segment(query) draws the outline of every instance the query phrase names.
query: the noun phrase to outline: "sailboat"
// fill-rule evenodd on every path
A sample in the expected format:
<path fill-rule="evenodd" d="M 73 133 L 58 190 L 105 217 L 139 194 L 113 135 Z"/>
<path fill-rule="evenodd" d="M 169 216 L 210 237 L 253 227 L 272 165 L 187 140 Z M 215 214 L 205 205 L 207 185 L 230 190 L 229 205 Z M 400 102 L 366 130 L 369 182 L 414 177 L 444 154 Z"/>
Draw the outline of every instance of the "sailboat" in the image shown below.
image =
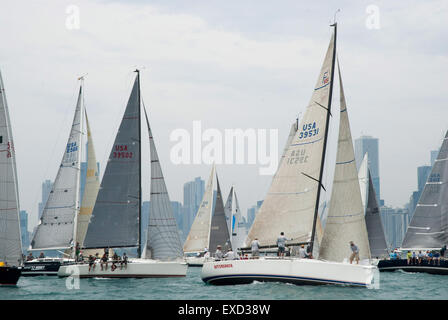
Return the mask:
<path fill-rule="evenodd" d="M 250 230 L 245 245 L 249 246 L 252 240 L 258 238 L 262 248 L 276 246 L 276 241 L 280 232 L 284 232 L 288 239 L 287 245 L 292 246 L 309 244 L 312 255 L 320 259 L 302 259 L 294 257 L 279 258 L 266 256 L 255 259 L 205 262 L 200 276 L 205 283 L 220 285 L 235 284 L 246 284 L 255 281 L 266 281 L 285 282 L 295 284 L 330 284 L 367 287 L 373 283 L 376 267 L 369 265 L 342 263 L 341 257 L 349 255 L 349 245 L 344 236 L 337 232 L 329 221 L 331 213 L 327 219 L 326 230 L 322 232 L 318 215 L 328 133 L 336 53 L 336 32 L 337 26 L 335 22 L 334 31 L 311 100 L 294 136 L 289 140 L 289 144 L 271 184 L 270 188 Z M 365 254 L 369 255 L 368 244 L 362 212 L 355 211 L 357 218 L 347 217 L 350 225 L 345 229 L 350 230 L 350 240 L 356 241 L 363 249 Z M 332 248 L 334 242 L 344 246 L 345 252 L 338 250 L 334 255 L 327 249 Z M 341 174 L 345 175 L 345 167 L 338 158 Z M 358 185 L 358 206 L 361 211 L 359 189 Z M 345 147 L 339 142 L 340 155 Z M 339 130 L 347 134 L 346 127 Z M 355 208 L 356 204 L 350 203 L 351 209 Z M 321 259 L 320 251 L 326 260 Z M 356 166 L 353 174 L 357 175 Z"/>
<path fill-rule="evenodd" d="M 215 251 L 220 244 L 224 251 L 232 247 L 229 231 L 226 218 L 221 190 L 215 166 L 213 165 L 201 203 L 183 247 L 185 259 L 189 266 L 202 266 L 206 259 L 206 251 Z M 214 211 L 212 211 L 213 207 L 214 181 L 216 175 L 217 193 Z"/>
<path fill-rule="evenodd" d="M 82 248 L 88 250 L 93 249 L 124 248 L 137 247 L 137 258 L 130 258 L 125 266 L 114 268 L 112 262 L 108 261 L 109 267 L 101 268 L 96 261 L 95 268 L 89 268 L 88 264 L 81 263 L 73 265 L 61 266 L 58 272 L 59 277 L 71 276 L 75 271 L 80 278 L 96 278 L 100 277 L 113 278 L 181 277 L 186 275 L 187 265 L 182 259 L 182 250 L 177 228 L 161 168 L 147 116 L 146 122 L 149 135 L 151 178 L 151 216 L 149 220 L 146 246 L 142 244 L 141 230 L 142 190 L 141 124 L 142 102 L 140 90 L 140 71 L 136 70 L 137 74 L 133 86 L 122 120 L 113 145 L 91 216 Z"/>
<path fill-rule="evenodd" d="M 409 263 L 407 259 L 384 259 L 379 261 L 378 265 L 379 271 L 394 271 L 399 269 L 404 271 L 413 272 L 420 272 L 444 275 L 448 275 L 448 260 L 444 259 L 441 250 L 448 242 L 448 212 L 447 208 L 448 190 L 448 129 L 444 137 L 440 150 L 428 177 L 401 246 L 400 250 L 405 254 L 408 252 L 416 253 L 417 259 L 412 259 Z M 425 253 L 429 251 L 439 255 L 439 259 L 434 259 L 430 260 L 423 258 L 419 263 L 418 258 L 419 253 Z"/>
<path fill-rule="evenodd" d="M 22 273 L 25 276 L 56 275 L 61 265 L 75 263 L 75 249 L 76 244 L 83 241 L 83 223 L 82 218 L 85 212 L 80 203 L 81 167 L 81 160 L 84 149 L 83 138 L 84 127 L 87 126 L 88 134 L 88 147 L 90 151 L 88 155 L 88 166 L 85 191 L 91 192 L 90 184 L 91 176 L 97 176 L 96 161 L 94 154 L 90 128 L 84 103 L 83 77 L 80 77 L 81 82 L 70 133 L 53 186 L 50 192 L 35 233 L 31 242 L 30 251 L 40 251 L 57 250 L 63 253 L 64 257 L 40 257 L 24 262 Z M 85 196 L 84 201 L 88 201 L 89 196 Z M 92 172 L 92 161 L 95 165 Z"/>
<path fill-rule="evenodd" d="M 20 213 L 16 160 L 14 145 L 8 107 L 2 76 L 0 71 L 0 192 L 0 281 L 0 285 L 16 285 L 21 275 L 21 269 L 17 266 L 20 266 L 22 261 L 22 250 L 20 224 L 19 211 Z"/>
<path fill-rule="evenodd" d="M 232 248 L 239 248 L 243 246 L 246 236 L 247 236 L 244 222 L 242 219 L 241 211 L 240 210 L 236 193 L 234 185 L 232 186 L 227 199 L 225 207 L 226 217 L 228 220 L 228 228 L 230 236 Z"/>
<path fill-rule="evenodd" d="M 374 187 L 368 164 L 368 153 L 365 153 L 358 172 L 358 176 L 366 222 L 370 250 L 372 258 L 377 259 L 385 258 L 388 254 L 388 250 L 383 225 Z"/>

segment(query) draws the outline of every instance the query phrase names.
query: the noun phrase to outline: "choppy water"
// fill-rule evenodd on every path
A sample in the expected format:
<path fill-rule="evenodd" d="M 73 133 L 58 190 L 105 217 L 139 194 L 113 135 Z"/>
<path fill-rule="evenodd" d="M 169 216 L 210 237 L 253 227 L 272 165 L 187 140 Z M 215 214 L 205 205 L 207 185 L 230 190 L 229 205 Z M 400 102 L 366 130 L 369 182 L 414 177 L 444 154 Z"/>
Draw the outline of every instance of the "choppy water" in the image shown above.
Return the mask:
<path fill-rule="evenodd" d="M 200 268 L 189 267 L 186 278 L 138 279 L 79 279 L 79 289 L 70 289 L 71 281 L 67 287 L 67 278 L 49 277 L 20 277 L 17 287 L 0 287 L 0 300 L 15 299 L 39 300 L 46 299 L 70 299 L 91 300 L 114 299 L 138 299 L 197 300 L 221 299 L 230 300 L 263 300 L 280 299 L 284 300 L 297 299 L 362 299 L 448 299 L 448 276 L 424 274 L 420 273 L 388 272 L 380 274 L 380 289 L 372 289 L 330 286 L 298 286 L 280 283 L 255 283 L 247 285 L 231 286 L 214 286 L 204 284 L 200 278 Z"/>

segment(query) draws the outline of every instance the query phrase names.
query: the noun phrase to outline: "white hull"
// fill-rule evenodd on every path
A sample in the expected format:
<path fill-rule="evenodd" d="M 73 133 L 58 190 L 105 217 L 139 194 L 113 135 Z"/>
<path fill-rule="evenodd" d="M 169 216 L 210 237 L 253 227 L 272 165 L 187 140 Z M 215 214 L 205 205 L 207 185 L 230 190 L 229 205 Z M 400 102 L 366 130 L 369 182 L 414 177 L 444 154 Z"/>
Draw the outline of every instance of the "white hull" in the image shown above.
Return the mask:
<path fill-rule="evenodd" d="M 374 282 L 379 281 L 379 274 L 377 266 L 367 265 L 360 265 L 345 263 L 341 263 L 310 259 L 301 259 L 295 258 L 291 259 L 267 258 L 261 258 L 259 259 L 218 261 L 212 262 L 205 262 L 202 269 L 201 277 L 204 282 L 217 285 L 245 284 L 257 281 L 285 282 L 300 285 L 308 285 L 329 284 L 368 287 L 373 286 Z"/>
<path fill-rule="evenodd" d="M 121 268 L 119 263 L 116 264 L 117 268 L 112 271 L 112 262 L 109 261 L 107 269 L 102 270 L 98 260 L 95 264 L 95 269 L 92 265 L 90 272 L 88 263 L 65 266 L 60 266 L 58 273 L 59 277 L 77 276 L 81 278 L 147 278 L 178 277 L 182 277 L 186 276 L 188 266 L 185 262 L 173 261 L 163 261 L 148 259 L 130 259 L 126 267 Z"/>
<path fill-rule="evenodd" d="M 188 265 L 189 266 L 193 266 L 202 267 L 206 259 L 205 257 L 185 257 L 185 261 Z"/>

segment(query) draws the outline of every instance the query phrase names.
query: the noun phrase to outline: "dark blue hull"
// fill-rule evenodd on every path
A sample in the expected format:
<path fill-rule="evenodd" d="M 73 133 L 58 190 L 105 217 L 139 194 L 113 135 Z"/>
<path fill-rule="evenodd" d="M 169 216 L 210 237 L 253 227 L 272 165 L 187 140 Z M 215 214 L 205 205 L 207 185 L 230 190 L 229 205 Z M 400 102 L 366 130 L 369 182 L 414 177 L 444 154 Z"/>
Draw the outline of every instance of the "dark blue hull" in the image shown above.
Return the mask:
<path fill-rule="evenodd" d="M 408 264 L 408 261 L 405 259 L 397 259 L 395 260 L 380 260 L 378 264 L 379 270 L 383 272 L 388 271 L 392 271 L 401 270 L 409 272 L 420 272 L 434 274 L 444 275 L 448 275 L 448 260 L 440 260 L 440 264 L 434 260 L 430 261 L 426 260 L 422 260 L 419 265 L 418 260 L 412 261 Z"/>
<path fill-rule="evenodd" d="M 12 285 L 12 286 L 16 285 L 21 275 L 21 269 L 20 269 L 16 267 L 0 267 L 0 285 Z"/>

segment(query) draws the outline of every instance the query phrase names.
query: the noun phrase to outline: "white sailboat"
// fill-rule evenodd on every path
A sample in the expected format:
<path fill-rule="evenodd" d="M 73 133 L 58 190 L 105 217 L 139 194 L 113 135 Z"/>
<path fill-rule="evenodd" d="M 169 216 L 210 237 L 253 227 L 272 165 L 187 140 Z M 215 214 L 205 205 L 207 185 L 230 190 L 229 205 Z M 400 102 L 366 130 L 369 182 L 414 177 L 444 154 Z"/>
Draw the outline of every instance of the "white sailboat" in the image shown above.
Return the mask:
<path fill-rule="evenodd" d="M 242 247 L 247 236 L 245 225 L 241 214 L 236 193 L 234 185 L 232 186 L 227 199 L 225 207 L 226 215 L 229 218 L 228 223 L 228 227 L 231 238 L 232 248 L 236 249 Z"/>
<path fill-rule="evenodd" d="M 261 208 L 249 232 L 245 246 L 249 246 L 252 240 L 257 238 L 262 246 L 269 247 L 275 246 L 278 235 L 283 231 L 290 240 L 289 245 L 309 244 L 314 257 L 318 257 L 321 248 L 324 257 L 327 256 L 338 261 L 332 261 L 312 259 L 265 257 L 257 259 L 205 262 L 200 276 L 204 282 L 217 285 L 250 283 L 255 280 L 262 281 L 278 281 L 299 284 L 333 284 L 365 287 L 372 284 L 377 267 L 366 265 L 343 263 L 339 252 L 335 258 L 326 250 L 332 246 L 332 240 L 340 244 L 346 241 L 330 228 L 327 221 L 326 231 L 322 234 L 318 213 L 319 201 L 325 158 L 335 65 L 336 49 L 336 24 L 334 24 L 334 32 L 316 85 L 309 105 L 292 139 L 288 139 L 289 143 Z M 348 241 L 343 246 L 346 250 L 345 257 L 350 254 Z M 350 230 L 351 236 L 355 236 L 357 231 Z M 358 186 L 359 206 L 361 201 Z M 322 237 L 322 247 L 318 246 Z M 346 171 L 341 167 L 343 176 Z M 360 239 L 364 239 L 360 230 Z M 359 242 L 357 238 L 349 239 Z M 354 174 L 358 174 L 355 167 Z M 368 244 L 364 254 L 368 251 Z"/>
<path fill-rule="evenodd" d="M 96 278 L 100 277 L 113 278 L 181 277 L 186 275 L 187 265 L 182 259 L 182 251 L 177 229 L 151 131 L 147 117 L 146 122 L 148 127 L 151 156 L 151 216 L 149 220 L 147 242 L 143 249 L 141 233 L 141 203 L 142 199 L 141 174 L 141 114 L 140 75 L 138 70 L 129 100 L 113 145 L 87 229 L 83 245 L 83 249 L 116 248 L 124 248 L 137 247 L 138 257 L 129 259 L 124 267 L 112 268 L 112 261 L 108 260 L 108 268 L 99 266 L 99 261 L 95 261 L 95 267 L 90 268 L 89 264 L 83 263 L 67 266 L 61 266 L 58 272 L 58 276 L 63 277 L 75 274 L 82 278 Z"/>
<path fill-rule="evenodd" d="M 21 274 L 21 269 L 17 267 L 22 264 L 22 249 L 19 211 L 20 213 L 16 159 L 14 145 L 8 107 L 2 76 L 0 71 L 0 285 L 15 285 L 19 279 Z"/>
<path fill-rule="evenodd" d="M 184 245 L 184 252 L 185 260 L 189 266 L 202 266 L 210 252 L 216 250 L 217 246 L 221 245 L 224 251 L 232 246 L 222 196 L 219 182 L 215 167 L 215 165 L 213 165 L 201 203 L 191 228 Z M 216 176 L 217 193 L 215 207 L 213 212 L 213 196 L 215 183 L 213 182 Z"/>
<path fill-rule="evenodd" d="M 85 209 L 80 210 L 81 160 L 84 149 L 83 138 L 84 127 L 87 126 L 88 132 L 88 141 L 90 152 L 88 175 L 97 176 L 97 170 L 92 171 L 90 162 L 94 161 L 96 166 L 91 135 L 84 103 L 83 77 L 80 77 L 81 83 L 70 133 L 56 177 L 41 216 L 38 226 L 31 242 L 30 251 L 64 250 L 68 256 L 60 258 L 53 257 L 38 258 L 25 262 L 22 273 L 24 276 L 55 275 L 62 264 L 75 263 L 75 244 L 83 241 L 85 224 L 83 220 Z M 91 178 L 86 177 L 86 192 L 91 192 L 90 182 Z M 83 201 L 88 202 L 88 194 Z M 91 196 L 96 197 L 95 191 Z M 78 220 L 81 224 L 78 227 Z"/>

